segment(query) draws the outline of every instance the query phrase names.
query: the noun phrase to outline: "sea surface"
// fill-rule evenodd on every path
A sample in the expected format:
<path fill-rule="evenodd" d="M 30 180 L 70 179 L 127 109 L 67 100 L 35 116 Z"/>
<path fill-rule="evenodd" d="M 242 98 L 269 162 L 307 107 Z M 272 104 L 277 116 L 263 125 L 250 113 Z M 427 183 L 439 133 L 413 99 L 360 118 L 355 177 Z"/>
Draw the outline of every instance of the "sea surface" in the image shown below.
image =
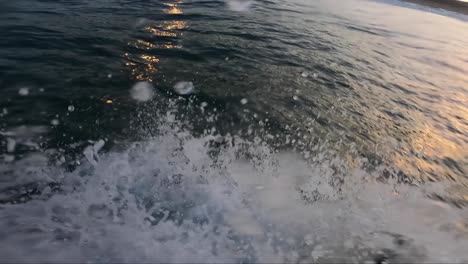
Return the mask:
<path fill-rule="evenodd" d="M 274 263 L 345 262 L 363 263 L 435 262 L 468 263 L 468 49 L 468 15 L 395 0 L 88 0 L 22 0 L 0 1 L 0 262 L 139 263 L 155 262 Z"/>

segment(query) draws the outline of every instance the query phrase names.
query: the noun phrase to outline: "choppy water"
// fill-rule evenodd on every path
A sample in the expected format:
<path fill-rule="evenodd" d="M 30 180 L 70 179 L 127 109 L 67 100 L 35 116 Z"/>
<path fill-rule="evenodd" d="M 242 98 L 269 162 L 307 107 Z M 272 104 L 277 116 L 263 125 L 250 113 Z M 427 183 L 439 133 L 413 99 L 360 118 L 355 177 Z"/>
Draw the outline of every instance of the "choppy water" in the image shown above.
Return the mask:
<path fill-rule="evenodd" d="M 208 262 L 468 262 L 468 180 L 468 24 L 464 15 L 393 1 L 336 0 L 240 1 L 79 1 L 26 0 L 0 3 L 0 111 L 0 154 L 4 157 L 0 167 L 0 262 Z"/>

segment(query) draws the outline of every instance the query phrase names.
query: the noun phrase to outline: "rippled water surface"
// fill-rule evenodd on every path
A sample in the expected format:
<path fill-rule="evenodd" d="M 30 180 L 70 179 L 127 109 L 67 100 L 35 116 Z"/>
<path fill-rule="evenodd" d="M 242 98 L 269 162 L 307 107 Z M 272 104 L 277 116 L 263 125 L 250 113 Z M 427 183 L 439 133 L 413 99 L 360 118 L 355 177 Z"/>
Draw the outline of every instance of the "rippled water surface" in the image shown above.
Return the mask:
<path fill-rule="evenodd" d="M 31 262 L 287 262 L 468 262 L 468 177 L 468 18 L 464 15 L 392 0 L 378 1 L 350 0 L 211 1 L 169 0 L 162 1 L 116 0 L 25 0 L 0 3 L 0 156 L 0 242 L 0 261 Z"/>

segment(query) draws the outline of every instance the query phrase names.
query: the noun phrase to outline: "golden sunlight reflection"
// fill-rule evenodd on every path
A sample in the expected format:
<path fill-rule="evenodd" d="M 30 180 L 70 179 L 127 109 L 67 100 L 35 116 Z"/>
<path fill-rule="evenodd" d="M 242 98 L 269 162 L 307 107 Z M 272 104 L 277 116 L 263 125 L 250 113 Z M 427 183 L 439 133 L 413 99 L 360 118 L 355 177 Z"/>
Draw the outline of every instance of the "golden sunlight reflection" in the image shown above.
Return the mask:
<path fill-rule="evenodd" d="M 454 181 L 461 182 L 468 171 L 468 151 L 468 144 L 464 139 L 463 131 L 468 131 L 468 125 L 460 120 L 468 120 L 468 108 L 448 102 L 439 102 L 437 106 L 438 113 L 447 125 L 439 125 L 423 124 L 418 127 L 418 133 L 408 139 L 409 144 L 409 149 L 402 149 L 400 154 L 395 154 L 393 159 L 396 165 L 412 175 L 421 175 L 424 180 L 433 180 L 450 179 Z M 467 102 L 464 97 L 460 94 L 459 99 L 463 102 Z M 440 160 L 443 162 L 435 162 Z"/>
<path fill-rule="evenodd" d="M 179 30 L 187 28 L 187 22 L 180 20 L 170 20 L 168 21 L 163 21 L 159 23 L 149 24 L 144 27 L 144 30 L 151 34 L 145 40 L 139 39 L 132 41 L 127 44 L 131 47 L 134 48 L 132 52 L 127 51 L 122 55 L 126 60 L 125 66 L 128 68 L 136 80 L 143 81 L 152 81 L 158 71 L 157 65 L 160 61 L 160 57 L 158 55 L 158 51 L 168 49 L 181 48 L 176 42 L 176 38 L 183 35 Z M 171 2 L 163 4 L 168 7 L 161 10 L 167 14 L 183 14 L 183 11 L 178 6 L 184 2 L 181 0 Z"/>
<path fill-rule="evenodd" d="M 184 29 L 188 26 L 187 25 L 185 21 L 167 21 L 163 23 L 163 26 L 164 30 L 179 30 Z"/>
<path fill-rule="evenodd" d="M 151 33 L 156 36 L 167 37 L 176 37 L 177 35 L 176 33 L 160 30 L 151 26 L 147 26 L 146 28 L 145 26 L 145 30 L 149 31 Z"/>
<path fill-rule="evenodd" d="M 407 112 L 408 120 L 404 121 L 392 118 L 381 118 L 373 120 L 373 116 L 379 115 L 369 111 L 363 113 L 367 115 L 363 120 L 372 120 L 373 125 L 379 122 L 379 126 L 374 126 L 365 133 L 366 137 L 360 144 L 365 146 L 375 153 L 382 157 L 385 164 L 402 172 L 413 182 L 419 182 L 449 180 L 468 186 L 468 180 L 466 176 L 468 172 L 468 141 L 466 135 L 468 128 L 468 97 L 466 93 L 453 90 L 445 93 L 436 101 L 428 101 L 418 100 L 417 105 L 421 108 L 421 112 Z M 362 128 L 371 125 L 363 123 Z M 367 143 L 375 145 L 364 145 Z"/>
<path fill-rule="evenodd" d="M 179 7 L 178 5 L 184 2 L 182 1 L 177 1 L 174 3 L 165 3 L 163 4 L 169 7 L 163 10 L 164 13 L 173 15 L 176 14 L 183 14 L 183 12 Z"/>
<path fill-rule="evenodd" d="M 183 14 L 182 10 L 175 6 L 172 6 L 172 7 L 168 9 L 164 9 L 164 12 L 167 14 Z"/>
<path fill-rule="evenodd" d="M 155 57 L 156 56 L 146 55 L 142 55 L 141 58 L 145 60 L 149 63 L 155 63 L 159 62 L 159 58 Z"/>

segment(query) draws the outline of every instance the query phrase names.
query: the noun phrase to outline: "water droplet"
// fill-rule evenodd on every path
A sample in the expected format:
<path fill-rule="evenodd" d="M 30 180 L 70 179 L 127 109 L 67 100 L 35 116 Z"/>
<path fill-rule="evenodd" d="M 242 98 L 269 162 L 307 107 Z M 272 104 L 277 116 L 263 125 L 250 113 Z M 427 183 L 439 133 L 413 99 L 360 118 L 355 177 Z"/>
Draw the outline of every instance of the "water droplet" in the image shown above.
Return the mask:
<path fill-rule="evenodd" d="M 135 22 L 135 26 L 137 27 L 141 26 L 146 23 L 148 22 L 148 20 L 144 18 L 140 18 Z"/>
<path fill-rule="evenodd" d="M 88 146 L 84 149 L 83 153 L 85 157 L 91 164 L 95 166 L 97 165 L 98 157 L 98 152 L 102 149 L 105 144 L 105 141 L 101 139 L 94 144 L 95 145 Z"/>
<path fill-rule="evenodd" d="M 112 78 L 112 74 L 109 73 L 107 76 L 110 80 Z"/>
<path fill-rule="evenodd" d="M 307 72 L 303 72 L 301 75 L 302 77 L 307 78 L 309 75 L 309 73 Z"/>
<path fill-rule="evenodd" d="M 243 106 L 244 105 L 248 103 L 248 100 L 245 98 L 244 98 L 240 100 L 240 102 Z"/>
<path fill-rule="evenodd" d="M 296 95 L 294 95 L 293 98 L 293 100 L 297 101 L 298 99 L 299 101 L 299 97 Z"/>
<path fill-rule="evenodd" d="M 137 101 L 144 102 L 148 101 L 152 99 L 154 95 L 153 87 L 151 83 L 144 81 L 135 84 L 132 88 L 130 92 L 131 98 Z"/>
<path fill-rule="evenodd" d="M 233 11 L 242 12 L 248 11 L 252 3 L 252 1 L 250 0 L 227 0 L 227 4 L 229 8 Z"/>
<path fill-rule="evenodd" d="M 68 111 L 71 112 L 72 112 L 76 109 L 75 108 L 73 105 L 69 105 L 68 107 Z"/>
<path fill-rule="evenodd" d="M 100 151 L 105 144 L 105 141 L 101 139 L 99 140 L 94 144 L 93 148 L 96 153 Z"/>
<path fill-rule="evenodd" d="M 40 88 L 39 90 L 40 92 L 44 92 L 46 90 L 44 88 Z"/>
<path fill-rule="evenodd" d="M 18 94 L 21 96 L 25 96 L 29 95 L 29 88 L 24 87 L 19 89 Z"/>
<path fill-rule="evenodd" d="M 59 120 L 55 119 L 54 118 L 51 122 L 51 124 L 55 126 L 59 125 Z"/>
<path fill-rule="evenodd" d="M 178 94 L 181 95 L 188 95 L 193 93 L 195 88 L 192 82 L 182 81 L 178 82 L 173 86 L 174 91 Z"/>
<path fill-rule="evenodd" d="M 4 155 L 4 161 L 8 163 L 9 162 L 10 162 L 14 161 L 15 157 L 12 155 Z"/>
<path fill-rule="evenodd" d="M 315 72 L 313 75 L 314 78 L 317 78 L 318 76 L 317 72 L 316 74 Z"/>
<path fill-rule="evenodd" d="M 229 57 L 227 57 L 226 56 L 225 61 L 229 61 Z"/>
<path fill-rule="evenodd" d="M 5 139 L 7 140 L 7 152 L 11 153 L 12 151 L 13 153 L 16 147 L 16 141 L 13 139 L 9 138 Z"/>

